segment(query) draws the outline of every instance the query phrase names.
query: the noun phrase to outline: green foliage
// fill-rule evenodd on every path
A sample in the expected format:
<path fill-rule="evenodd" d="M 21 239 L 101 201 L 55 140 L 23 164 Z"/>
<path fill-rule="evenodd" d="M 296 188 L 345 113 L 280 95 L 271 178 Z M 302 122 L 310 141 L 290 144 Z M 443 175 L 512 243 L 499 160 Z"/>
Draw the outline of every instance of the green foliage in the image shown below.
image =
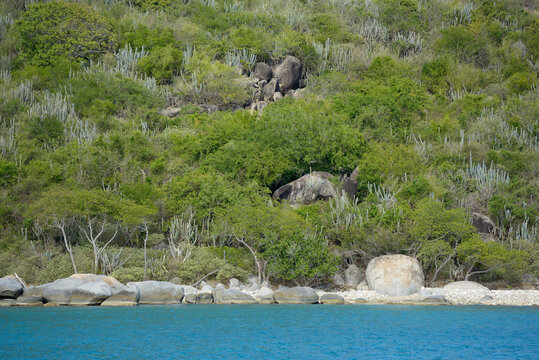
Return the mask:
<path fill-rule="evenodd" d="M 164 47 L 156 47 L 152 49 L 149 55 L 142 58 L 139 62 L 139 68 L 149 76 L 153 76 L 161 83 L 166 83 L 170 82 L 172 76 L 177 74 L 179 72 L 182 62 L 182 52 L 171 45 L 168 45 Z"/>
<path fill-rule="evenodd" d="M 442 53 L 447 52 L 461 61 L 470 63 L 480 67 L 486 67 L 489 63 L 489 54 L 484 39 L 475 35 L 469 28 L 460 25 L 458 26 L 454 26 L 441 30 L 441 37 L 436 44 L 437 49 Z"/>
<path fill-rule="evenodd" d="M 33 4 L 18 18 L 16 27 L 20 38 L 23 51 L 22 56 L 34 65 L 46 65 L 54 63 L 57 57 L 64 56 L 74 61 L 89 60 L 112 49 L 114 44 L 114 39 L 111 32 L 111 26 L 107 19 L 87 5 L 56 1 L 44 3 Z"/>
<path fill-rule="evenodd" d="M 151 10 L 158 10 L 162 9 L 170 4 L 170 0 L 135 0 L 135 5 L 144 11 Z"/>
<path fill-rule="evenodd" d="M 17 166 L 13 163 L 4 160 L 0 160 L 0 186 L 4 187 L 12 183 L 16 180 L 17 172 Z"/>
<path fill-rule="evenodd" d="M 201 247 L 195 250 L 190 258 L 185 262 L 180 264 L 175 272 L 182 284 L 191 284 L 196 282 L 206 275 L 216 270 L 218 270 L 215 276 L 216 279 L 221 282 L 225 282 L 231 278 L 236 278 L 242 281 L 248 280 L 247 279 L 248 272 L 237 266 L 230 264 L 225 258 L 225 254 L 215 255 L 216 250 L 214 249 Z"/>
<path fill-rule="evenodd" d="M 109 275 L 113 277 L 122 283 L 141 281 L 143 280 L 144 271 L 144 267 L 136 267 L 132 266 L 130 267 L 123 267 L 114 271 Z"/>

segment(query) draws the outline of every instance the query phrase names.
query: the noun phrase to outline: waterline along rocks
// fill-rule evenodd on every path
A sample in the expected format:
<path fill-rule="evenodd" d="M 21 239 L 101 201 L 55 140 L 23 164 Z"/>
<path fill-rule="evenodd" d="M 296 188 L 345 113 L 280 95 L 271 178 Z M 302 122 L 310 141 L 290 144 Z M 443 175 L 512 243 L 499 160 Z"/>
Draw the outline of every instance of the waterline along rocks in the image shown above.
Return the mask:
<path fill-rule="evenodd" d="M 78 274 L 43 285 L 26 287 L 14 277 L 2 278 L 0 290 L 5 294 L 0 299 L 0 307 L 23 306 L 105 306 L 109 307 L 122 306 L 190 304 L 324 304 L 328 305 L 359 304 L 451 305 L 496 305 L 539 306 L 539 290 L 491 290 L 480 284 L 469 281 L 458 281 L 439 288 L 426 288 L 422 286 L 422 274 L 417 274 L 415 259 L 400 255 L 394 255 L 374 259 L 367 269 L 367 278 L 370 285 L 355 288 L 351 287 L 345 291 L 334 289 L 328 292 L 324 290 L 298 286 L 294 287 L 280 286 L 274 292 L 271 285 L 266 281 L 261 284 L 255 282 L 247 286 L 236 279 L 231 279 L 229 289 L 220 283 L 214 287 L 202 281 L 197 287 L 189 285 L 180 285 L 164 281 L 152 281 L 130 282 L 125 285 L 110 276 L 87 274 Z M 352 267 L 354 274 L 362 271 Z M 352 283 L 357 283 L 357 277 Z"/>

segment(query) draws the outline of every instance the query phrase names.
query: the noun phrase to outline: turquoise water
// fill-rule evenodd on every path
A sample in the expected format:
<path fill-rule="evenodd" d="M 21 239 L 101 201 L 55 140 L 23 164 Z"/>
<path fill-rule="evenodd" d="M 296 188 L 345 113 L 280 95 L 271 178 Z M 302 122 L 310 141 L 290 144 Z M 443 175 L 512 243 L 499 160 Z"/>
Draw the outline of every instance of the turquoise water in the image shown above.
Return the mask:
<path fill-rule="evenodd" d="M 118 308 L 85 307 L 37 308 L 0 308 L 0 359 L 140 359 L 147 358 L 170 359 L 394 359 L 539 359 L 539 309 L 510 307 L 444 307 L 392 306 L 254 305 L 179 305 L 175 306 L 146 306 Z"/>

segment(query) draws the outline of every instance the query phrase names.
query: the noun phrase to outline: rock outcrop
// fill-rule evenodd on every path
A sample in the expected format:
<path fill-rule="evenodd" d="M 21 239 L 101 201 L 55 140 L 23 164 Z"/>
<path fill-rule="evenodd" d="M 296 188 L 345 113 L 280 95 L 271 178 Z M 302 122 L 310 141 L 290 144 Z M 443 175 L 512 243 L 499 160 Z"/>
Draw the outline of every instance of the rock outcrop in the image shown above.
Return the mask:
<path fill-rule="evenodd" d="M 471 214 L 472 224 L 477 230 L 477 232 L 483 235 L 490 235 L 494 233 L 496 228 L 496 226 L 492 220 L 487 216 L 483 214 L 476 212 L 472 212 Z"/>
<path fill-rule="evenodd" d="M 123 288 L 102 302 L 100 306 L 134 306 L 138 305 L 140 297 L 140 289 L 136 286 L 124 286 Z"/>
<path fill-rule="evenodd" d="M 135 286 L 139 288 L 140 294 L 139 304 L 157 305 L 172 304 L 180 304 L 184 296 L 183 287 L 170 282 L 160 281 L 144 281 L 142 282 L 130 282 L 126 284 L 129 286 Z"/>
<path fill-rule="evenodd" d="M 9 275 L 4 277 L 0 278 L 0 299 L 5 298 L 9 298 L 14 299 L 23 293 L 24 288 L 22 284 L 14 277 Z"/>
<path fill-rule="evenodd" d="M 262 286 L 257 290 L 253 292 L 253 295 L 260 304 L 271 304 L 275 303 L 275 301 L 273 297 L 274 292 L 270 288 L 266 286 Z"/>
<path fill-rule="evenodd" d="M 254 304 L 259 303 L 252 296 L 234 288 L 230 289 L 216 289 L 213 294 L 214 302 L 218 304 Z"/>
<path fill-rule="evenodd" d="M 478 283 L 471 281 L 457 281 L 448 284 L 443 287 L 443 289 L 447 290 L 460 291 L 481 290 L 485 291 L 490 289 Z"/>
<path fill-rule="evenodd" d="M 404 296 L 416 293 L 420 290 L 424 282 L 424 276 L 422 268 L 417 259 L 403 255 L 386 255 L 372 259 L 369 263 L 366 272 L 366 277 L 370 288 L 380 294 L 391 296 Z"/>
<path fill-rule="evenodd" d="M 77 306 L 96 305 L 100 305 L 103 301 L 112 296 L 112 291 L 109 285 L 102 281 L 94 281 L 92 282 L 88 282 L 82 285 L 77 288 L 71 293 L 70 300 L 69 304 Z"/>
<path fill-rule="evenodd" d="M 275 70 L 275 77 L 279 83 L 280 86 L 280 90 L 283 95 L 287 93 L 289 90 L 293 90 L 299 88 L 300 83 L 303 73 L 303 66 L 299 60 L 293 56 L 287 56 L 284 60 Z"/>
<path fill-rule="evenodd" d="M 24 296 L 19 296 L 17 299 L 17 306 L 43 306 L 42 297 L 26 296 L 22 295 Z"/>
<path fill-rule="evenodd" d="M 213 303 L 213 294 L 210 292 L 199 292 L 195 293 L 190 293 L 186 295 L 185 294 L 184 303 L 193 304 L 209 304 Z"/>
<path fill-rule="evenodd" d="M 295 287 L 291 288 L 282 288 L 274 292 L 273 296 L 274 300 L 278 303 L 299 304 L 313 304 L 319 302 L 319 297 L 314 289 L 307 287 Z"/>
<path fill-rule="evenodd" d="M 345 302 L 344 297 L 340 295 L 336 294 L 328 293 L 326 293 L 321 296 L 320 295 L 320 300 L 319 300 L 321 304 L 330 304 L 337 305 L 344 304 Z"/>
<path fill-rule="evenodd" d="M 344 277 L 345 285 L 349 287 L 356 287 L 365 277 L 364 271 L 354 264 L 352 264 L 345 270 L 344 275 Z"/>
<path fill-rule="evenodd" d="M 273 71 L 271 67 L 267 64 L 262 62 L 259 62 L 254 65 L 252 72 L 252 76 L 259 79 L 260 80 L 269 81 L 272 79 L 273 75 Z"/>
<path fill-rule="evenodd" d="M 343 182 L 342 189 L 349 197 L 350 199 L 354 199 L 357 193 L 357 187 L 358 183 L 357 181 L 357 177 L 359 174 L 359 167 L 356 167 L 350 175 L 345 178 Z"/>
<path fill-rule="evenodd" d="M 326 200 L 330 198 L 338 196 L 338 191 L 335 185 L 330 180 L 333 176 L 329 173 L 315 171 L 300 178 L 292 182 L 282 186 L 275 191 L 272 197 L 275 199 L 288 201 L 291 205 L 298 205 L 309 204 L 318 200 Z"/>
<path fill-rule="evenodd" d="M 77 288 L 87 282 L 81 278 L 69 277 L 71 278 L 59 279 L 52 283 L 42 285 L 39 290 L 41 291 L 44 302 L 48 304 L 48 306 L 61 305 L 69 305 L 70 301 L 71 295 Z"/>

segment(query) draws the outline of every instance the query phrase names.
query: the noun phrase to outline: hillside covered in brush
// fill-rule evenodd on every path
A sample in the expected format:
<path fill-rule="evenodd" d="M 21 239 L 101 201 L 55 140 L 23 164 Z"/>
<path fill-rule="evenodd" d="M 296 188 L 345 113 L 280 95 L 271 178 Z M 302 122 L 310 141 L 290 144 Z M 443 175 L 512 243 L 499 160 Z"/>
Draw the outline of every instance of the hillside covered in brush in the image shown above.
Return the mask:
<path fill-rule="evenodd" d="M 246 279 L 252 274 L 281 283 L 323 285 L 352 264 L 363 268 L 371 258 L 386 254 L 407 254 L 418 258 L 429 281 L 467 279 L 517 284 L 539 275 L 539 10 L 534 0 L 83 0 L 72 1 L 4 0 L 0 2 L 0 276 L 16 273 L 28 283 L 44 283 L 78 272 L 108 273 L 123 282 L 147 278 L 189 284 L 209 274 L 209 280 Z M 286 200 L 298 183 L 282 187 L 306 175 L 320 177 L 325 192 L 308 199 Z"/>

